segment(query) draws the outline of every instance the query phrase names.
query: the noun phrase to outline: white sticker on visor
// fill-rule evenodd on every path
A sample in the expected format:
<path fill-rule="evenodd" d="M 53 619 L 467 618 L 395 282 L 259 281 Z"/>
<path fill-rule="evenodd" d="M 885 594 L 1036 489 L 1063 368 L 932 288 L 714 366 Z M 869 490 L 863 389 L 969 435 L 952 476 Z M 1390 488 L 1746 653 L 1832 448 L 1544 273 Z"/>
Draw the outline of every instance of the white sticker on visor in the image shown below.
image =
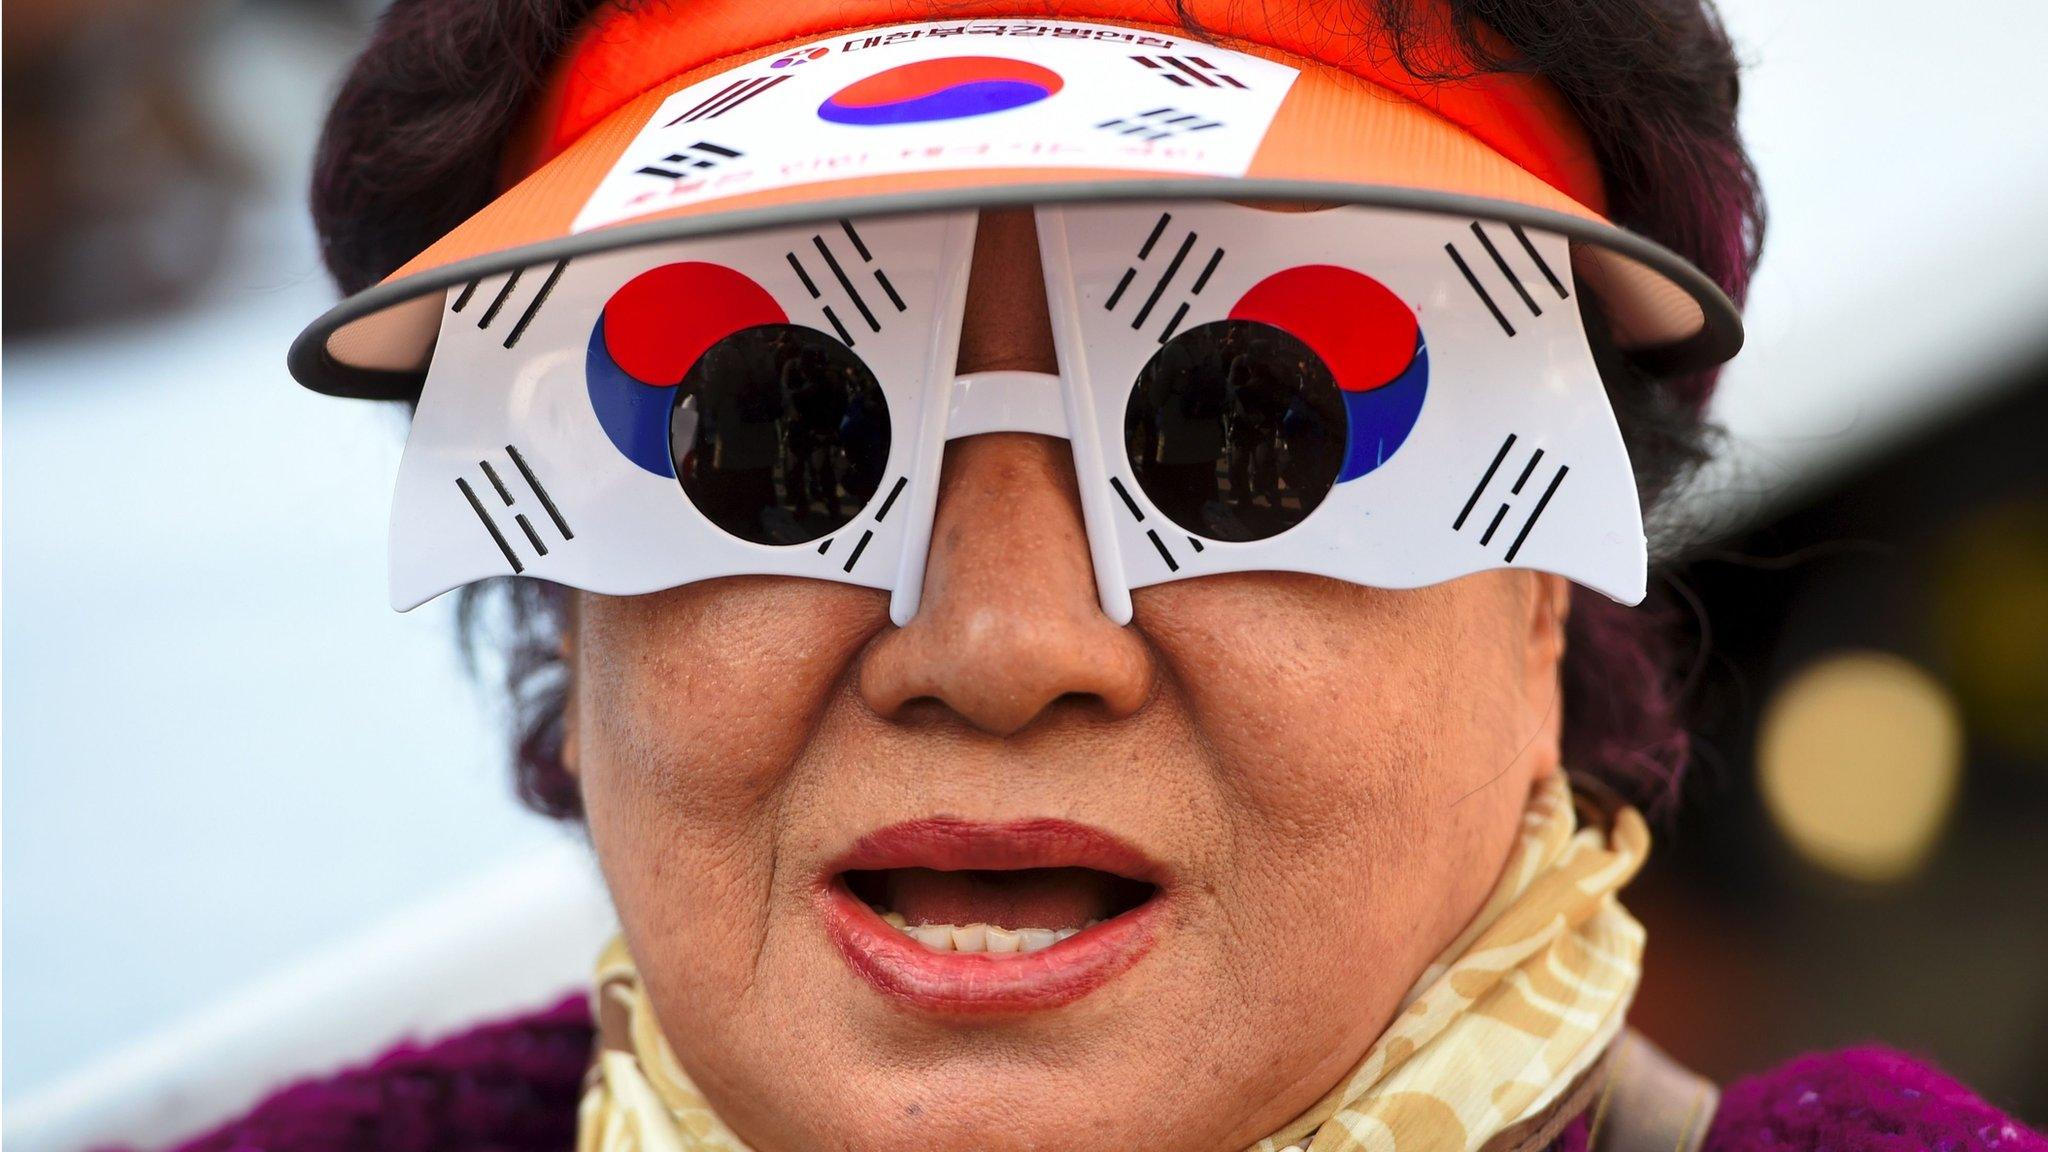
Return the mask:
<path fill-rule="evenodd" d="M 402 610 L 468 582 L 509 572 L 608 594 L 644 593 L 729 574 L 804 576 L 893 590 L 891 617 L 906 624 L 918 607 L 945 441 L 980 432 L 1023 431 L 1070 436 L 1103 607 L 1120 624 L 1131 619 L 1130 589 L 1225 571 L 1287 570 L 1401 589 L 1504 566 L 1553 571 L 1632 604 L 1644 593 L 1645 551 L 1632 473 L 1580 324 L 1566 241 L 1495 224 L 1358 207 L 1285 214 L 1217 203 L 1039 209 L 1038 225 L 1061 377 L 954 373 L 975 222 L 972 212 L 851 222 L 625 249 L 487 279 L 449 292 L 441 333 L 404 456 L 392 518 L 391 596 Z"/>
<path fill-rule="evenodd" d="M 1287 64 L 1157 31 L 1069 21 L 980 20 L 905 24 L 831 36 L 701 79 L 663 99 L 579 211 L 572 231 L 581 232 L 687 205 L 819 181 L 982 169 L 1087 169 L 1183 175 L 1243 176 L 1299 73 Z"/>

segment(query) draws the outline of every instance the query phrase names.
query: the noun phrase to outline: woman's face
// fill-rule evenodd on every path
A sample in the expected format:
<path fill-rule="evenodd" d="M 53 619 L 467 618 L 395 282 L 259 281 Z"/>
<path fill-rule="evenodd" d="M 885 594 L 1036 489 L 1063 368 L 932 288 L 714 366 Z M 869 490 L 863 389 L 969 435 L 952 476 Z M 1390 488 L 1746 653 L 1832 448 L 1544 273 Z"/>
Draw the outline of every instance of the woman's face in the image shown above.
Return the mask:
<path fill-rule="evenodd" d="M 649 596 L 578 598 L 569 746 L 598 856 L 649 994 L 679 1060 L 729 1125 L 762 1152 L 832 1149 L 1238 1149 L 1278 1128 L 1329 1090 L 1383 1030 L 1415 978 L 1476 911 L 1501 870 L 1532 781 L 1557 767 L 1564 582 L 1524 571 L 1487 572 L 1417 591 L 1384 591 L 1287 573 L 1216 576 L 1139 590 L 1128 628 L 1100 614 L 1067 444 L 1043 437 L 1000 433 L 949 445 L 920 614 L 895 629 L 881 591 L 767 576 L 708 581 Z M 959 369 L 1056 369 L 1029 213 L 987 213 L 977 247 Z M 879 918 L 887 908 L 919 921 L 1060 930 L 1105 920 L 1038 953 L 936 954 Z"/>

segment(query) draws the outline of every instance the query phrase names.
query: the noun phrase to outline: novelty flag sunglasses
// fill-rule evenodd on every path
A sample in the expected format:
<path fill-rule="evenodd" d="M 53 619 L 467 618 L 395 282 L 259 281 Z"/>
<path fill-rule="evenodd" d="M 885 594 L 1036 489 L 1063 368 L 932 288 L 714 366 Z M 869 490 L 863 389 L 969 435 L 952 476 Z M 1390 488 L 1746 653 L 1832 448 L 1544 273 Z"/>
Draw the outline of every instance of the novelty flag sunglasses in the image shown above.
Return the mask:
<path fill-rule="evenodd" d="M 598 593 L 637 594 L 731 574 L 804 576 L 890 590 L 892 619 L 905 624 L 917 610 L 946 442 L 986 432 L 1030 432 L 1069 439 L 1101 605 L 1114 621 L 1130 621 L 1132 589 L 1222 572 L 1293 571 L 1386 588 L 1415 588 L 1502 566 L 1552 571 L 1628 604 L 1642 599 L 1647 559 L 1633 474 L 1582 327 L 1569 242 L 1545 231 L 1432 213 L 1352 206 L 1284 213 L 1217 201 L 1040 207 L 1035 211 L 1059 372 L 954 374 L 976 223 L 973 210 L 867 219 L 617 248 L 452 286 L 400 471 L 392 523 L 391 596 L 401 610 L 487 576 L 527 575 Z"/>

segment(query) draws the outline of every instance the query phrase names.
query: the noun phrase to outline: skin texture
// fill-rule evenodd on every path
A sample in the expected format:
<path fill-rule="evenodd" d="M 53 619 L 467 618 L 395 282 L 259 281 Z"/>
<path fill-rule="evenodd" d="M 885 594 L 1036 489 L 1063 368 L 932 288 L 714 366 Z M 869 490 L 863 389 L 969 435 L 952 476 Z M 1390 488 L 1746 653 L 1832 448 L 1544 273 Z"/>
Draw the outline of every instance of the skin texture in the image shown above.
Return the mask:
<path fill-rule="evenodd" d="M 578 596 L 572 651 L 569 762 L 583 789 L 590 831 L 632 951 L 678 1058 L 730 1125 L 761 1152 L 831 1149 L 1241 1149 L 1299 1114 L 1341 1078 L 1381 1032 L 1419 972 L 1472 916 L 1499 874 L 1532 782 L 1558 769 L 1558 677 L 1568 585 L 1542 573 L 1492 571 L 1423 590 L 1383 591 L 1290 573 L 1216 576 L 1137 591 L 1135 623 L 1120 629 L 1099 612 L 1069 452 L 1058 440 L 1004 433 L 952 442 L 947 453 L 921 613 L 900 631 L 889 624 L 884 592 L 767 576 L 710 581 L 641 597 Z M 815 894 L 820 867 L 863 834 L 895 821 L 936 816 L 999 820 L 1054 816 L 1106 828 L 1170 867 L 1157 945 L 1126 972 L 1074 1003 L 1041 1012 L 966 1020 L 907 1009 L 858 979 L 825 937 Z M 959 369 L 1055 369 L 1029 215 L 987 213 L 978 244 Z"/>

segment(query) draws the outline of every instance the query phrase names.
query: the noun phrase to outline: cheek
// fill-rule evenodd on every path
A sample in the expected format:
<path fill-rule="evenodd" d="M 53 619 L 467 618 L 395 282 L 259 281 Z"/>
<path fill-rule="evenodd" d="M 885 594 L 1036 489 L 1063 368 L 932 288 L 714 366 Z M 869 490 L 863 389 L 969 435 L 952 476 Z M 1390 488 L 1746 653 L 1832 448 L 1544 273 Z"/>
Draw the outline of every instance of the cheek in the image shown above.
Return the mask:
<path fill-rule="evenodd" d="M 628 933 L 674 931 L 707 902 L 727 910 L 758 907 L 760 886 L 769 881 L 781 798 L 815 721 L 847 684 L 847 669 L 867 640 L 886 622 L 886 597 L 870 590 L 810 581 L 742 578 L 704 582 L 636 598 L 583 595 L 578 600 L 572 709 L 576 760 L 590 834 Z M 723 899 L 734 891 L 751 894 L 745 901 Z"/>
<path fill-rule="evenodd" d="M 1337 795 L 1392 804 L 1449 803 L 1499 769 L 1523 738 L 1518 677 L 1523 644 L 1498 583 L 1481 577 L 1410 591 L 1377 590 L 1306 576 L 1255 574 L 1184 582 L 1151 590 L 1143 623 L 1188 700 L 1186 708 L 1223 759 L 1239 767 L 1225 776 L 1252 806 L 1316 803 Z"/>
<path fill-rule="evenodd" d="M 1360 965 L 1421 967 L 1461 928 L 1494 883 L 1532 781 L 1518 769 L 1518 751 L 1528 742 L 1519 675 L 1524 645 L 1509 594 L 1487 575 L 1412 591 L 1375 590 L 1311 577 L 1260 574 L 1186 582 L 1141 592 L 1140 614 L 1215 761 L 1233 830 L 1235 906 L 1266 930 L 1293 936 L 1305 922 L 1330 929 L 1318 978 L 1354 979 Z"/>
<path fill-rule="evenodd" d="M 578 759 L 587 799 L 596 801 L 619 789 L 650 796 L 680 786 L 700 802 L 714 802 L 733 794 L 756 803 L 775 788 L 815 718 L 844 686 L 846 670 L 861 646 L 886 620 L 886 602 L 878 592 L 844 586 L 773 578 L 732 578 L 637 597 L 579 597 L 575 670 L 575 716 Z"/>

